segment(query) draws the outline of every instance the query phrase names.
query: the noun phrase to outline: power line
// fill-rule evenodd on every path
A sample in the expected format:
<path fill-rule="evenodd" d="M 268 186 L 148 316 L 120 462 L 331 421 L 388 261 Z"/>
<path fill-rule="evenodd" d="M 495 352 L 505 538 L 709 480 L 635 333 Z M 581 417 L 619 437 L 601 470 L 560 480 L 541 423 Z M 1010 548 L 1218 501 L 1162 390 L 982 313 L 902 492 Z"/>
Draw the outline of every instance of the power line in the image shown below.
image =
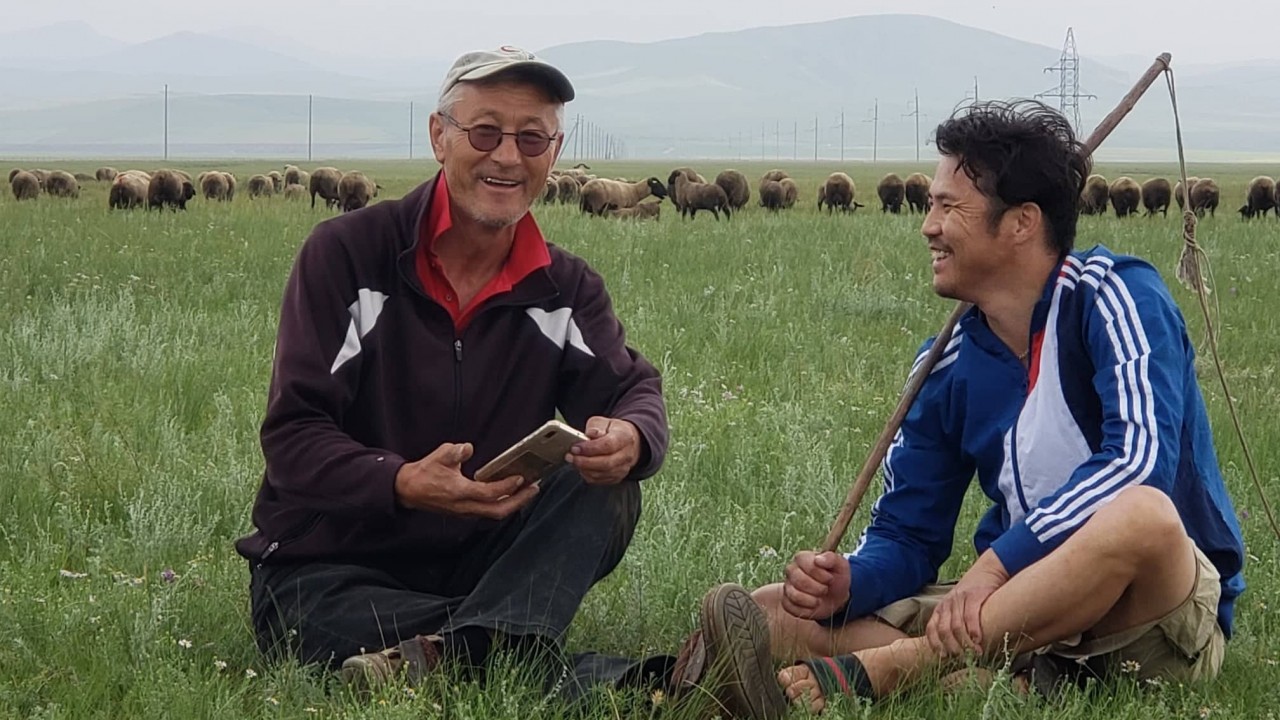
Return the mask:
<path fill-rule="evenodd" d="M 1036 98 L 1059 98 L 1059 111 L 1072 122 L 1073 127 L 1078 129 L 1080 124 L 1079 107 L 1079 98 L 1095 99 L 1095 95 L 1080 92 L 1079 73 L 1079 57 L 1072 27 L 1069 26 L 1058 65 L 1044 68 L 1044 72 L 1056 72 L 1060 73 L 1058 88 L 1037 94 Z"/>

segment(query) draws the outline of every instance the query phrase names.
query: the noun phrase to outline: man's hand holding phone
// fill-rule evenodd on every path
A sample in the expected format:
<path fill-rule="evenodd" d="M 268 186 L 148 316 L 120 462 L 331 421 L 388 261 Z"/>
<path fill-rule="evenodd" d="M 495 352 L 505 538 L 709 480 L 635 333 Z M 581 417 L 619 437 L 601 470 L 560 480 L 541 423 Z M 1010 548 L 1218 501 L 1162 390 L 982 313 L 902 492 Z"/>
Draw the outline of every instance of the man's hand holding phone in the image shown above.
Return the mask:
<path fill-rule="evenodd" d="M 445 443 L 418 461 L 404 464 L 397 473 L 395 480 L 395 493 L 397 501 L 405 507 L 457 515 L 502 519 L 526 506 L 538 493 L 537 484 L 526 484 L 521 476 L 515 475 L 489 482 L 476 482 L 461 474 L 461 465 L 470 458 L 474 450 L 470 443 L 457 444 Z"/>
<path fill-rule="evenodd" d="M 641 456 L 641 439 L 638 429 L 630 421 L 594 416 L 586 422 L 587 441 L 575 444 L 565 459 L 576 467 L 587 483 L 605 485 L 620 483 L 633 469 Z"/>

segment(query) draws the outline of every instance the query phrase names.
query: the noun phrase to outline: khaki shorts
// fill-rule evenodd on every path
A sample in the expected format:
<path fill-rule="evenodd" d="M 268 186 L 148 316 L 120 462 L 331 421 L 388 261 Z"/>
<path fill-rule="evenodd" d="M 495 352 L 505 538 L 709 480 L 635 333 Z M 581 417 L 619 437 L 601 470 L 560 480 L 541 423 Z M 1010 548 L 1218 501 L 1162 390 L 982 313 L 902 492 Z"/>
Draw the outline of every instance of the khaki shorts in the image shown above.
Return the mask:
<path fill-rule="evenodd" d="M 1088 665 L 1093 674 L 1104 677 L 1116 673 L 1131 675 L 1140 680 L 1159 677 L 1165 680 L 1189 683 L 1216 677 L 1220 669 L 1225 649 L 1225 638 L 1217 622 L 1218 605 L 1221 591 L 1219 574 L 1209 559 L 1196 547 L 1197 575 L 1193 590 L 1183 603 L 1162 618 L 1140 626 L 1103 637 L 1092 637 L 1087 633 L 1053 643 L 1037 650 L 1033 654 L 1050 655 Z M 893 603 L 874 613 L 876 617 L 911 636 L 922 636 L 934 609 L 956 583 L 927 585 L 920 594 Z"/>

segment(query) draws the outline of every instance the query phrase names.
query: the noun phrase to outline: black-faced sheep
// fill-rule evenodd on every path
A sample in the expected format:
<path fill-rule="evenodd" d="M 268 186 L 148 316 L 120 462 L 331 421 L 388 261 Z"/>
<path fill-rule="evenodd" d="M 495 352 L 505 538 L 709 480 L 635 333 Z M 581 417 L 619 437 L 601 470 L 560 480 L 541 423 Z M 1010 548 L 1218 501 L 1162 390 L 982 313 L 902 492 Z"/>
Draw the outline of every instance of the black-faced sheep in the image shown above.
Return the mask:
<path fill-rule="evenodd" d="M 1141 187 L 1141 195 L 1146 217 L 1151 217 L 1157 212 L 1167 216 L 1167 210 L 1171 201 L 1172 187 L 1168 179 L 1156 177 L 1145 181 Z"/>
<path fill-rule="evenodd" d="M 1212 178 L 1201 178 L 1192 187 L 1189 194 L 1190 198 L 1190 209 L 1199 217 L 1203 217 L 1206 211 L 1212 216 L 1216 214 L 1216 209 L 1220 201 L 1220 190 L 1218 184 Z"/>
<path fill-rule="evenodd" d="M 1108 204 L 1109 184 L 1104 176 L 1097 174 L 1092 174 L 1087 178 L 1080 197 L 1080 213 L 1087 215 L 1098 215 L 1106 212 Z"/>
<path fill-rule="evenodd" d="M 1280 208 L 1277 208 L 1277 185 L 1272 178 L 1265 176 L 1259 176 L 1252 179 L 1247 187 L 1245 204 L 1238 210 L 1244 219 L 1250 219 L 1259 215 L 1264 216 L 1269 211 L 1275 208 L 1277 217 L 1280 217 Z"/>
<path fill-rule="evenodd" d="M 1141 189 L 1137 182 L 1127 176 L 1122 176 L 1111 183 L 1108 194 L 1110 203 L 1117 217 L 1125 217 L 1137 213 L 1141 200 Z"/>
<path fill-rule="evenodd" d="M 44 189 L 47 194 L 54 197 L 76 198 L 79 194 L 80 187 L 78 181 L 69 173 L 59 170 L 50 172 L 44 182 Z"/>
<path fill-rule="evenodd" d="M 910 175 L 906 178 L 904 192 L 910 212 L 928 212 L 931 206 L 929 195 L 932 179 L 926 174 L 917 172 Z"/>
<path fill-rule="evenodd" d="M 23 200 L 33 200 L 37 198 L 41 191 L 41 186 L 39 181 L 35 174 L 27 171 L 20 170 L 14 173 L 11 173 L 10 178 L 11 189 L 15 198 L 20 201 Z"/>
<path fill-rule="evenodd" d="M 196 195 L 193 183 L 188 179 L 184 179 L 181 171 L 162 169 L 152 175 L 147 189 L 148 209 L 168 207 L 172 210 L 185 209 L 187 201 Z"/>
<path fill-rule="evenodd" d="M 746 206 L 750 199 L 749 183 L 745 175 L 739 171 L 732 169 L 727 169 L 718 174 L 713 182 L 723 189 L 728 197 L 730 207 L 736 211 Z"/>
<path fill-rule="evenodd" d="M 877 187 L 877 194 L 882 204 L 882 212 L 891 212 L 899 215 L 905 196 L 905 184 L 901 177 L 895 173 L 889 173 L 882 178 Z"/>
<path fill-rule="evenodd" d="M 1178 206 L 1180 211 L 1184 209 L 1186 196 L 1183 190 L 1183 184 L 1180 179 L 1175 185 L 1174 190 L 1174 199 Z M 1187 178 L 1188 186 L 1193 188 L 1198 181 L 1198 177 L 1190 176 Z"/>
<path fill-rule="evenodd" d="M 339 183 L 339 195 L 341 208 L 343 212 L 358 210 L 367 206 L 370 200 L 377 195 L 378 185 L 361 171 L 350 171 L 344 173 Z"/>
<path fill-rule="evenodd" d="M 98 168 L 95 172 L 96 181 L 109 182 L 113 181 L 118 174 L 118 172 L 115 168 L 107 166 Z"/>
<path fill-rule="evenodd" d="M 109 209 L 130 209 L 143 206 L 147 200 L 148 189 L 151 178 L 150 174 L 140 171 L 127 171 L 118 174 L 113 180 L 109 193 Z"/>
<path fill-rule="evenodd" d="M 225 173 L 218 171 L 209 171 L 200 175 L 198 181 L 203 197 L 210 200 L 223 201 L 229 200 L 229 184 Z"/>
<path fill-rule="evenodd" d="M 307 190 L 304 186 L 294 183 L 296 184 L 287 184 L 283 192 L 285 200 L 293 201 L 306 199 L 307 194 Z"/>
<path fill-rule="evenodd" d="M 541 202 L 545 204 L 550 204 L 556 201 L 559 186 L 556 178 L 552 177 L 548 177 L 545 183 L 543 194 L 541 196 Z"/>
<path fill-rule="evenodd" d="M 772 212 L 776 212 L 784 207 L 785 191 L 780 181 L 774 180 L 766 180 L 761 185 L 759 194 L 760 200 L 760 206 Z"/>
<path fill-rule="evenodd" d="M 635 206 L 650 195 L 660 198 L 667 198 L 667 189 L 655 176 L 632 184 L 601 178 L 591 180 L 581 187 L 579 206 L 582 211 L 594 215 L 602 215 L 605 209 L 609 207 L 621 209 Z"/>
<path fill-rule="evenodd" d="M 285 182 L 282 174 L 278 171 L 273 170 L 267 173 L 267 176 L 271 181 L 273 188 L 273 192 L 277 194 L 282 192 Z"/>
<path fill-rule="evenodd" d="M 656 220 L 660 218 L 661 202 L 643 202 L 628 208 L 610 208 L 605 211 L 605 215 L 610 217 L 624 219 L 630 218 L 637 219 L 651 219 Z"/>
<path fill-rule="evenodd" d="M 339 202 L 339 184 L 343 174 L 335 167 L 322 167 L 314 170 L 310 178 L 309 189 L 311 197 L 311 207 L 314 208 L 317 195 L 324 199 L 328 208 L 333 208 Z"/>
<path fill-rule="evenodd" d="M 561 204 L 578 203 L 581 190 L 581 186 L 573 176 L 561 174 L 557 179 L 557 199 Z"/>
<path fill-rule="evenodd" d="M 686 176 L 682 174 L 676 176 L 675 181 L 676 191 L 675 196 L 679 201 L 679 206 L 682 217 L 694 218 L 698 210 L 710 210 L 718 221 L 720 218 L 720 212 L 724 213 L 726 221 L 730 218 L 731 210 L 727 193 L 720 185 L 692 181 Z"/>
<path fill-rule="evenodd" d="M 795 181 L 789 177 L 785 177 L 778 181 L 782 188 L 783 192 L 783 208 L 792 208 L 798 199 L 798 187 Z"/>
<path fill-rule="evenodd" d="M 275 192 L 274 182 L 268 176 L 261 174 L 255 174 L 249 178 L 247 186 L 248 193 L 251 198 L 266 197 L 272 196 Z"/>
<path fill-rule="evenodd" d="M 678 210 L 680 207 L 676 192 L 676 178 L 682 176 L 692 181 L 705 183 L 705 179 L 691 168 L 685 167 L 673 169 L 669 174 L 667 182 L 667 194 Z"/>
<path fill-rule="evenodd" d="M 830 174 L 819 190 L 818 210 L 822 210 L 824 204 L 829 214 L 837 207 L 846 212 L 864 206 L 854 201 L 856 187 L 853 180 L 844 172 L 835 172 Z"/>

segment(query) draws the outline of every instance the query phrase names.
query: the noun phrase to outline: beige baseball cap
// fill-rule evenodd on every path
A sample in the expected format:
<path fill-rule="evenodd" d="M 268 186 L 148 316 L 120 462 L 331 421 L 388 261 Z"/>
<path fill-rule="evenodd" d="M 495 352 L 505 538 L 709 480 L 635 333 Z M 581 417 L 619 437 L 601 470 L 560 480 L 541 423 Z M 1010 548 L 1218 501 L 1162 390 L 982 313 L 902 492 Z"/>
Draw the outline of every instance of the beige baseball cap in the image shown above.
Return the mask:
<path fill-rule="evenodd" d="M 456 60 L 447 74 L 440 91 L 441 97 L 460 82 L 473 81 L 511 71 L 518 71 L 535 75 L 544 81 L 547 88 L 563 103 L 573 100 L 575 93 L 569 79 L 561 71 L 532 53 L 517 47 L 505 45 L 495 50 L 482 50 L 465 53 Z"/>

